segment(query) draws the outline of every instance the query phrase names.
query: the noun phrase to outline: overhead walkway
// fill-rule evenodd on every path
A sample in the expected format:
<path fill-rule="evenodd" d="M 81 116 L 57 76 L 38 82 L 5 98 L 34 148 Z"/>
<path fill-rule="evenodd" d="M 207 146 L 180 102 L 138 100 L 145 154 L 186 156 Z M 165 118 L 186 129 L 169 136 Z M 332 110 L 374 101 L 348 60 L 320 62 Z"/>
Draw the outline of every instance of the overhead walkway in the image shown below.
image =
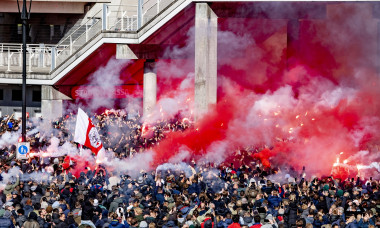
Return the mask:
<path fill-rule="evenodd" d="M 27 48 L 27 83 L 38 85 L 53 85 L 77 65 L 104 44 L 138 44 L 144 41 L 151 34 L 157 30 L 179 12 L 193 1 L 187 0 L 150 0 L 139 6 L 139 4 L 133 5 L 119 5 L 101 4 L 100 10 L 95 13 L 92 17 L 83 19 L 56 45 L 46 45 L 30 44 Z M 13 84 L 21 84 L 22 59 L 22 44 L 0 44 L 0 78 L 2 83 Z"/>

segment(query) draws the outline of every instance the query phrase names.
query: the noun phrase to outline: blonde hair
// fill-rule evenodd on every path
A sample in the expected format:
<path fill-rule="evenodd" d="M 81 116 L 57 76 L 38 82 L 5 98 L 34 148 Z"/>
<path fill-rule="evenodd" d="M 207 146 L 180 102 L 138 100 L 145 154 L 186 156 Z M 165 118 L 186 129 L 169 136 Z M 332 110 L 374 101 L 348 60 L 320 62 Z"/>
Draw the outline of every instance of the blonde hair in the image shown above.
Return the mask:
<path fill-rule="evenodd" d="M 296 196 L 293 192 L 291 195 L 290 193 L 289 200 L 291 201 L 295 201 L 296 200 Z"/>

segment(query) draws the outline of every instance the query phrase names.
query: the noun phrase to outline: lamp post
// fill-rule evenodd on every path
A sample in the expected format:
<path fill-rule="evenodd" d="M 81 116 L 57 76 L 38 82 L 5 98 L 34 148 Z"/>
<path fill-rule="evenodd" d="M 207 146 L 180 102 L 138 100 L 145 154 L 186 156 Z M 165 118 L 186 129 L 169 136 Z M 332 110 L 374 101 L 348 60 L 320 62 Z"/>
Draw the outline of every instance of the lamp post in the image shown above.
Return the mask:
<path fill-rule="evenodd" d="M 22 26 L 22 37 L 23 43 L 22 47 L 23 51 L 23 57 L 22 78 L 22 141 L 26 143 L 26 51 L 27 29 L 27 21 L 30 17 L 30 12 L 31 8 L 32 0 L 30 0 L 29 11 L 28 13 L 27 7 L 26 0 L 23 0 L 22 11 L 20 11 L 19 0 L 17 0 L 18 9 L 20 14 L 21 14 Z"/>

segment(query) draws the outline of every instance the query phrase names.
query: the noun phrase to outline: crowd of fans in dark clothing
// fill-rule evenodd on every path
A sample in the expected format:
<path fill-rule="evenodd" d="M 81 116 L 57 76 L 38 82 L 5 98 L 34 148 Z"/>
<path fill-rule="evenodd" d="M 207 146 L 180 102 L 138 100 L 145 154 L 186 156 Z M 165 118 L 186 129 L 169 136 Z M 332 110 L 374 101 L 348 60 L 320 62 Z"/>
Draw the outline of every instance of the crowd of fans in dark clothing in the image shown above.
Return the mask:
<path fill-rule="evenodd" d="M 255 228 L 300 227 L 328 228 L 333 227 L 366 228 L 379 227 L 380 221 L 379 180 L 371 179 L 363 180 L 359 178 L 343 180 L 327 177 L 311 178 L 291 169 L 273 169 L 264 167 L 256 160 L 217 164 L 192 162 L 187 167 L 149 171 L 141 171 L 139 175 L 124 173 L 114 173 L 99 165 L 93 171 L 89 168 L 76 177 L 61 167 L 65 158 L 30 158 L 27 162 L 15 159 L 16 145 L 0 148 L 0 227 L 45 227 L 96 227 L 127 228 L 139 227 L 160 228 L 175 227 L 198 228 L 218 227 L 222 228 L 251 227 Z M 92 116 L 94 124 L 98 127 L 105 148 L 109 148 L 116 153 L 118 157 L 127 157 L 157 143 L 165 137 L 167 131 L 182 131 L 192 126 L 190 122 L 177 118 L 171 121 L 158 121 L 155 125 L 144 126 L 139 116 L 130 116 L 115 112 Z M 59 138 L 61 144 L 67 141 L 72 141 L 75 124 L 75 115 L 69 114 L 52 123 L 53 129 L 48 136 L 38 132 L 31 121 L 27 124 L 32 149 L 40 149 L 48 146 L 52 136 Z M 17 131 L 21 122 L 5 116 L 0 127 L 3 133 L 7 131 Z M 43 175 L 42 170 L 47 169 L 49 163 L 53 171 L 49 178 L 38 178 L 30 174 L 37 173 Z M 242 151 L 237 151 L 235 159 L 246 157 Z M 190 174 L 183 169 L 191 170 Z M 238 163 L 243 165 L 234 167 Z"/>

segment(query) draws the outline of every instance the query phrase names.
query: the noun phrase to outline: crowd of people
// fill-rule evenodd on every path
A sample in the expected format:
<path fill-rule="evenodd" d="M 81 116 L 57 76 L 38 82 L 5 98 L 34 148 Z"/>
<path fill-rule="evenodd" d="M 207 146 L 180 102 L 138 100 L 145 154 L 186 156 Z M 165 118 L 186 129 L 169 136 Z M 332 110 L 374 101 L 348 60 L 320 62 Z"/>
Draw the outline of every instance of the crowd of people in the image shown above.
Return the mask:
<path fill-rule="evenodd" d="M 138 176 L 127 173 L 115 173 L 98 164 L 94 169 L 88 168 L 76 176 L 62 168 L 65 157 L 34 157 L 25 162 L 15 159 L 16 145 L 0 148 L 0 228 L 5 227 L 110 227 L 125 228 L 134 227 L 165 228 L 169 227 L 204 228 L 233 228 L 238 227 L 269 228 L 286 227 L 365 228 L 380 227 L 380 216 L 379 180 L 371 179 L 363 180 L 359 178 L 342 180 L 330 176 L 326 177 L 312 178 L 289 168 L 276 169 L 264 167 L 258 160 L 252 159 L 236 167 L 236 162 L 217 164 L 192 162 L 186 165 L 172 166 L 151 171 L 142 170 Z M 132 116 L 118 112 L 109 112 L 90 117 L 98 128 L 105 148 L 114 151 L 117 157 L 127 157 L 160 142 L 168 131 L 182 131 L 192 126 L 188 120 L 177 118 L 170 121 L 159 121 L 153 125 L 145 126 L 138 115 Z M 28 137 L 32 149 L 43 149 L 48 146 L 52 137 L 58 138 L 61 144 L 72 140 L 75 126 L 75 115 L 69 114 L 51 123 L 52 130 L 48 134 L 38 131 L 38 124 L 30 120 L 27 125 Z M 9 117 L 3 117 L 0 128 L 3 132 L 19 131 L 20 121 Z M 42 176 L 47 164 L 51 164 L 53 171 L 48 179 L 38 178 L 31 174 L 36 173 Z M 244 158 L 249 151 L 237 151 L 236 154 Z"/>

